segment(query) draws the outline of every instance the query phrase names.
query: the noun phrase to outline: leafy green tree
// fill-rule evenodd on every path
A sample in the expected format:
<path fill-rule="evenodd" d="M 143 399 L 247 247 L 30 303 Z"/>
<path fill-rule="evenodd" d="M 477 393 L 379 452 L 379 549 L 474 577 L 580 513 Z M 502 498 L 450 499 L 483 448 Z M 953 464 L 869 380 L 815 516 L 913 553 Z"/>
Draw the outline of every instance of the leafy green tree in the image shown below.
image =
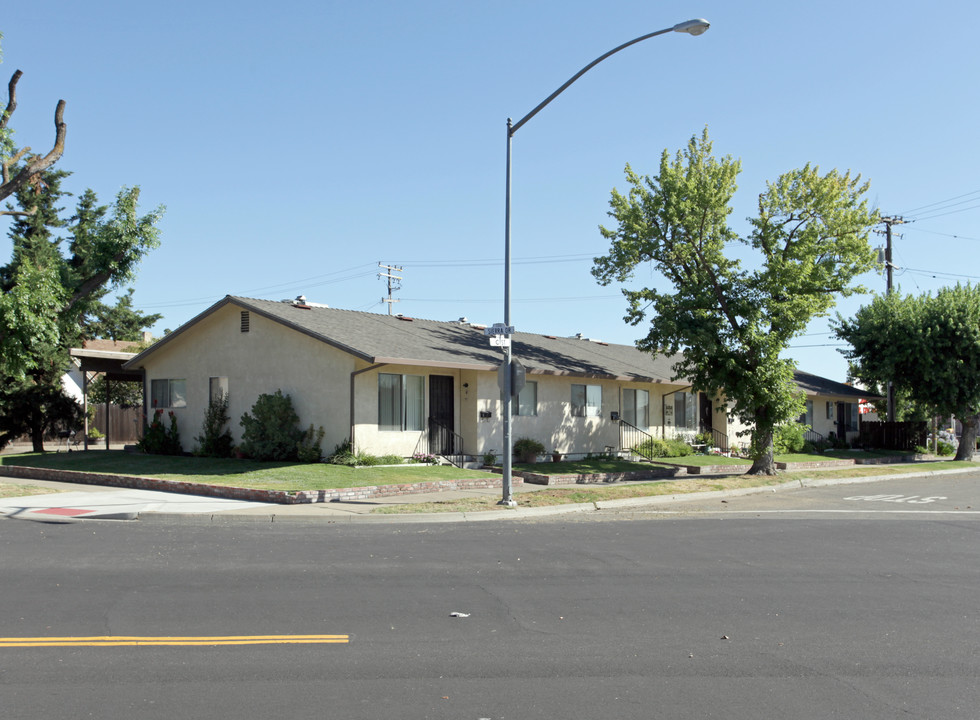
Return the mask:
<path fill-rule="evenodd" d="M 673 367 L 677 377 L 687 377 L 696 390 L 728 398 L 730 414 L 752 428 L 752 474 L 774 474 L 773 437 L 775 427 L 800 415 L 806 401 L 793 385 L 793 361 L 779 357 L 791 339 L 803 333 L 810 319 L 829 313 L 837 297 L 861 290 L 851 285 L 855 276 L 873 267 L 874 255 L 866 240 L 876 218 L 863 198 L 868 186 L 857 177 L 832 171 L 823 175 L 811 165 L 782 175 L 759 195 L 757 216 L 749 219 L 751 233 L 742 238 L 727 224 L 741 163 L 729 157 L 714 158 L 706 129 L 700 138 L 694 137 L 673 159 L 664 151 L 658 176 L 640 176 L 627 165 L 626 178 L 631 189 L 624 195 L 613 189 L 610 205 L 616 227 L 600 229 L 610 243 L 609 254 L 595 259 L 593 274 L 601 285 L 630 280 L 638 266 L 649 261 L 665 280 L 669 289 L 646 288 L 622 290 L 628 302 L 626 321 L 636 326 L 651 314 L 649 333 L 636 344 L 647 352 L 678 355 Z M 736 256 L 739 246 L 755 255 L 756 269 L 746 269 Z"/>
<path fill-rule="evenodd" d="M 835 335 L 852 346 L 844 353 L 851 363 L 852 374 L 863 383 L 883 387 L 890 379 L 895 387 L 914 402 L 935 409 L 938 414 L 955 416 L 964 425 L 956 460 L 971 460 L 976 443 L 980 406 L 980 286 L 958 285 L 953 288 L 943 288 L 936 293 L 913 296 L 894 293 L 878 297 L 858 311 L 852 321 L 837 317 Z"/>
<path fill-rule="evenodd" d="M 63 289 L 53 268 L 26 263 L 11 274 L 12 285 L 9 290 L 0 288 L 0 378 L 5 378 L 7 383 L 22 381 L 27 372 L 36 370 L 43 359 L 43 348 L 55 346 L 59 342 L 60 332 L 57 312 L 63 303 Z"/>
<path fill-rule="evenodd" d="M 12 440 L 25 434 L 29 434 L 35 447 L 42 446 L 44 436 L 58 430 L 79 430 L 82 425 L 82 410 L 76 401 L 65 393 L 60 386 L 40 385 L 29 383 L 18 384 L 15 392 L 5 392 L 2 402 L 3 412 L 0 412 L 0 448 L 4 447 Z"/>
<path fill-rule="evenodd" d="M 118 297 L 115 305 L 111 306 L 100 302 L 93 309 L 85 330 L 87 338 L 104 338 L 116 341 L 132 341 L 137 342 L 141 340 L 143 330 L 150 327 L 164 316 L 160 314 L 147 314 L 133 307 L 133 299 L 134 289 L 129 287 L 126 294 Z"/>
<path fill-rule="evenodd" d="M 19 405 L 21 400 L 11 397 L 22 392 L 31 398 L 30 385 L 59 388 L 61 375 L 69 368 L 69 349 L 81 342 L 88 316 L 102 308 L 100 300 L 108 292 L 133 278 L 140 260 L 159 243 L 157 224 L 162 213 L 161 208 L 141 217 L 138 213 L 139 188 L 125 188 L 119 192 L 113 207 L 99 206 L 94 192 L 87 190 L 80 198 L 74 215 L 66 222 L 61 219 L 60 199 L 66 195 L 59 186 L 65 172 L 49 171 L 42 174 L 35 186 L 22 189 L 16 195 L 20 209 L 9 233 L 14 245 L 11 262 L 0 269 L 0 284 L 5 296 L 3 307 L 14 307 L 13 311 L 4 310 L 5 315 L 18 315 L 18 305 L 22 299 L 45 288 L 51 290 L 36 298 L 31 316 L 40 321 L 40 331 L 29 337 L 30 343 L 16 348 L 15 342 L 2 336 L 24 336 L 23 322 L 0 331 L 0 345 L 11 348 L 11 356 L 3 361 L 13 372 L 0 387 L 0 415 L 10 413 L 7 408 Z M 40 272 L 47 282 L 33 290 L 23 285 L 25 279 Z M 34 451 L 43 452 L 43 434 L 36 426 L 31 429 Z M 67 256 L 63 251 L 62 229 L 68 229 Z M 17 370 L 26 374 L 26 383 L 17 382 Z"/>

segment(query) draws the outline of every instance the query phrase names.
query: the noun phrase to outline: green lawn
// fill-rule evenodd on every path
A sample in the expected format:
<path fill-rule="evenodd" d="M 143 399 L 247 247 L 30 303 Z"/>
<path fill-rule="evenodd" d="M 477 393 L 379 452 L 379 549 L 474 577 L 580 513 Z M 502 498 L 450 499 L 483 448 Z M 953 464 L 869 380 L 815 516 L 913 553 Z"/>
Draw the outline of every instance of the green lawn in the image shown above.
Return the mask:
<path fill-rule="evenodd" d="M 117 451 L 87 451 L 89 452 L 0 455 L 0 465 L 13 465 L 150 477 L 180 481 L 290 492 L 377 485 L 403 484 L 435 480 L 479 477 L 482 471 L 463 470 L 450 466 L 410 466 L 352 468 L 327 464 L 261 463 L 247 460 L 143 455 Z M 602 488 L 586 487 L 555 489 L 520 494 L 522 507 L 529 504 L 555 504 L 616 498 L 766 485 L 812 476 L 810 471 L 782 472 L 776 477 L 751 477 L 741 474 L 653 483 L 631 483 Z M 515 469 L 527 469 L 545 473 L 582 474 L 600 472 L 626 472 L 648 468 L 649 464 L 615 460 L 593 460 L 588 461 L 515 465 Z M 868 477 L 876 475 L 976 467 L 975 463 L 946 461 L 925 463 L 861 466 L 834 469 L 835 477 Z M 738 474 L 750 461 L 713 456 L 687 456 L 675 462 L 710 464 L 732 464 Z M 25 485 L 3 479 L 0 483 L 0 493 L 23 495 Z M 439 510 L 464 510 L 482 506 L 482 501 L 474 501 L 477 505 L 465 506 L 440 504 Z M 798 461 L 812 456 L 790 455 L 786 458 Z M 2 485 L 18 485 L 7 493 Z M 485 501 L 492 507 L 495 499 Z"/>
<path fill-rule="evenodd" d="M 662 458 L 652 461 L 655 462 L 661 461 L 668 464 L 695 466 L 700 467 L 724 465 L 743 466 L 747 467 L 751 465 L 751 460 L 740 458 L 733 458 L 722 455 L 691 455 L 675 458 Z"/>
<path fill-rule="evenodd" d="M 650 463 L 633 462 L 620 459 L 612 459 L 606 460 L 593 458 L 585 460 L 537 463 L 515 463 L 512 468 L 516 471 L 525 471 L 545 475 L 589 474 L 600 473 L 618 473 L 644 471 L 650 469 Z"/>
<path fill-rule="evenodd" d="M 262 463 L 250 460 L 163 456 L 101 450 L 84 452 L 7 455 L 0 456 L 0 465 L 13 465 L 158 478 L 170 480 L 293 492 L 306 490 L 339 489 L 351 487 L 413 483 L 437 480 L 479 477 L 483 471 L 464 470 L 450 466 L 406 466 L 353 468 L 323 463 L 308 464 L 285 462 Z"/>

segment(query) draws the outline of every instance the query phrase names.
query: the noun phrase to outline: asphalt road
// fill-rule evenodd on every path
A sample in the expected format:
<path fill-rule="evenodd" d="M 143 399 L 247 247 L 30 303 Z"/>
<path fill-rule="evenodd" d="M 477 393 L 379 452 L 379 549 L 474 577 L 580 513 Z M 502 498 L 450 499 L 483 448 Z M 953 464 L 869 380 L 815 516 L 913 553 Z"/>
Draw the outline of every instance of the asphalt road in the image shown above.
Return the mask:
<path fill-rule="evenodd" d="M 947 477 L 830 487 L 639 510 L 523 522 L 389 526 L 304 524 L 158 525 L 104 521 L 46 524 L 0 518 L 0 704 L 4 718 L 464 718 L 752 718 L 976 718 L 980 713 L 978 592 L 980 588 L 980 477 Z M 177 645 L 11 647 L 15 638 L 178 637 Z M 226 645 L 213 638 L 269 636 L 346 635 L 340 643 Z M 207 645 L 187 645 L 198 637 L 212 638 Z"/>

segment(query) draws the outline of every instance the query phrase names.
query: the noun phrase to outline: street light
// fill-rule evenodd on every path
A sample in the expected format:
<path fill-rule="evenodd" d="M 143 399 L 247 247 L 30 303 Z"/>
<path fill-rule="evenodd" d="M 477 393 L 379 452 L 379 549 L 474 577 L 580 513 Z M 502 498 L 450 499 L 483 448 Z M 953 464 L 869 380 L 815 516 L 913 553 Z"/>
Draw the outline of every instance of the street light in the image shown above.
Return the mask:
<path fill-rule="evenodd" d="M 704 19 L 694 19 L 638 37 L 607 52 L 588 64 L 515 124 L 508 117 L 507 124 L 506 178 L 505 225 L 504 326 L 509 329 L 511 325 L 510 305 L 511 275 L 511 177 L 512 139 L 516 131 L 545 107 L 580 77 L 597 64 L 614 54 L 630 46 L 653 37 L 671 32 L 680 32 L 695 36 L 703 34 L 711 25 Z M 505 345 L 504 376 L 502 385 L 504 421 L 502 499 L 499 504 L 511 507 L 517 505 L 512 496 L 512 455 L 513 449 L 512 426 L 513 360 L 511 345 L 508 341 Z"/>

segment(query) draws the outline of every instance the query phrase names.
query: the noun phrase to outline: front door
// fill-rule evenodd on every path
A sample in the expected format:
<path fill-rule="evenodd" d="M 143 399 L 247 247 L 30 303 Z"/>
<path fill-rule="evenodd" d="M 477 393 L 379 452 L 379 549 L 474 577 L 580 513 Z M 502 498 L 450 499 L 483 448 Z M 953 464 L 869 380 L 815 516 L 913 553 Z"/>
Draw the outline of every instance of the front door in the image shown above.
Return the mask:
<path fill-rule="evenodd" d="M 429 425 L 430 451 L 436 454 L 446 455 L 455 453 L 454 432 L 454 378 L 450 376 L 431 375 L 429 379 Z"/>
<path fill-rule="evenodd" d="M 700 425 L 703 430 L 711 430 L 713 427 L 713 420 L 712 405 L 710 397 L 705 393 L 700 393 Z"/>

